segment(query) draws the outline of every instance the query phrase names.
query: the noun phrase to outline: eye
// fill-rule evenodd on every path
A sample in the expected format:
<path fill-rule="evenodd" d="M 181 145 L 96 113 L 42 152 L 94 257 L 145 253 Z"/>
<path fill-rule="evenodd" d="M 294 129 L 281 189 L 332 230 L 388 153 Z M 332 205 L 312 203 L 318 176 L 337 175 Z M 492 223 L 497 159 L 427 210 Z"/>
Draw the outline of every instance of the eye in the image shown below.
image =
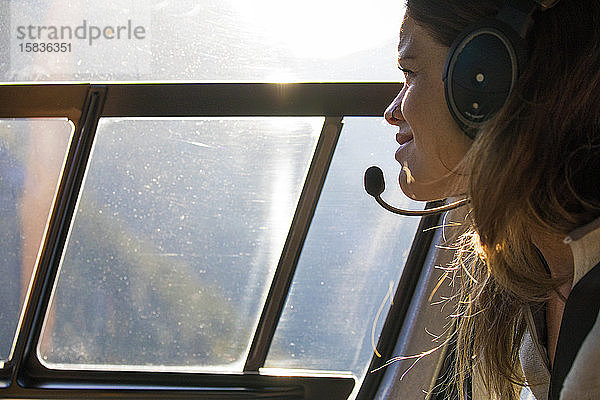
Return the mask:
<path fill-rule="evenodd" d="M 399 70 L 403 73 L 406 81 L 407 81 L 412 77 L 414 76 L 414 71 L 413 71 L 409 69 L 398 66 Z"/>

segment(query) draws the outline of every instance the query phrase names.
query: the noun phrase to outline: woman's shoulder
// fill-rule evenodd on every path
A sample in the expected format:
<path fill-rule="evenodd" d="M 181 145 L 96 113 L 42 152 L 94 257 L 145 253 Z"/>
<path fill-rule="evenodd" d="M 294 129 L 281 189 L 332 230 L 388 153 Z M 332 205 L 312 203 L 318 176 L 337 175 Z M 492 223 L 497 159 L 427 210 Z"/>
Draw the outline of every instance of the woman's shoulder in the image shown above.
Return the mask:
<path fill-rule="evenodd" d="M 561 393 L 560 399 L 565 400 L 573 400 L 600 399 L 600 317 L 597 317 L 594 325 L 581 346 L 574 361 L 571 369 L 565 379 Z"/>

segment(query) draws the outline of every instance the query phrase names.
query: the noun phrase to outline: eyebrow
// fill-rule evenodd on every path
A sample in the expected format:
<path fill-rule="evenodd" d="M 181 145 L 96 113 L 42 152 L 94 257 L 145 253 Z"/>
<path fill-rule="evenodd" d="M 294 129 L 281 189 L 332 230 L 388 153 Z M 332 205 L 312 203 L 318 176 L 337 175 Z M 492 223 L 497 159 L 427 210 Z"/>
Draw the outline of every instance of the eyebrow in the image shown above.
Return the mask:
<path fill-rule="evenodd" d="M 398 54 L 397 61 L 398 66 L 400 67 L 402 63 L 406 62 L 407 61 L 411 61 L 416 59 L 416 57 L 411 55 L 402 55 Z"/>
<path fill-rule="evenodd" d="M 400 54 L 399 53 L 397 58 L 399 62 L 402 61 L 407 61 L 416 59 L 417 57 L 413 55 L 409 54 L 404 55 Z"/>

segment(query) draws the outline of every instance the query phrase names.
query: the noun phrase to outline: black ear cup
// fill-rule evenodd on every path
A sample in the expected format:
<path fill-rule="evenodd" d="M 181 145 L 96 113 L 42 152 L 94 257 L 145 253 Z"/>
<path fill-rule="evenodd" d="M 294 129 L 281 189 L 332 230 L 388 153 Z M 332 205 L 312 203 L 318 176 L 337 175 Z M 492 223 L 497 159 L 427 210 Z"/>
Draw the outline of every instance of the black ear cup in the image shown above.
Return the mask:
<path fill-rule="evenodd" d="M 446 98 L 450 112 L 459 125 L 467 135 L 474 138 L 481 125 L 495 115 L 506 102 L 519 75 L 519 70 L 526 62 L 526 49 L 524 41 L 510 26 L 496 19 L 490 19 L 472 26 L 464 31 L 455 41 L 449 51 L 443 75 Z"/>

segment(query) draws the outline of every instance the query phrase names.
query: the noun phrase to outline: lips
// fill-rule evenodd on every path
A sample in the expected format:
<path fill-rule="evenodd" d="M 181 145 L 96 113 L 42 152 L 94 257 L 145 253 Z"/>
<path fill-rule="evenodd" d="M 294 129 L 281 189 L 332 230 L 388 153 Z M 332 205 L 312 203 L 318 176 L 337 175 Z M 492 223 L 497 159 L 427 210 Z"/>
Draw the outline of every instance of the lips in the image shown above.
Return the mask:
<path fill-rule="evenodd" d="M 407 132 L 398 132 L 396 135 L 396 141 L 401 145 L 403 145 L 413 139 L 413 136 L 411 132 L 409 131 Z"/>

